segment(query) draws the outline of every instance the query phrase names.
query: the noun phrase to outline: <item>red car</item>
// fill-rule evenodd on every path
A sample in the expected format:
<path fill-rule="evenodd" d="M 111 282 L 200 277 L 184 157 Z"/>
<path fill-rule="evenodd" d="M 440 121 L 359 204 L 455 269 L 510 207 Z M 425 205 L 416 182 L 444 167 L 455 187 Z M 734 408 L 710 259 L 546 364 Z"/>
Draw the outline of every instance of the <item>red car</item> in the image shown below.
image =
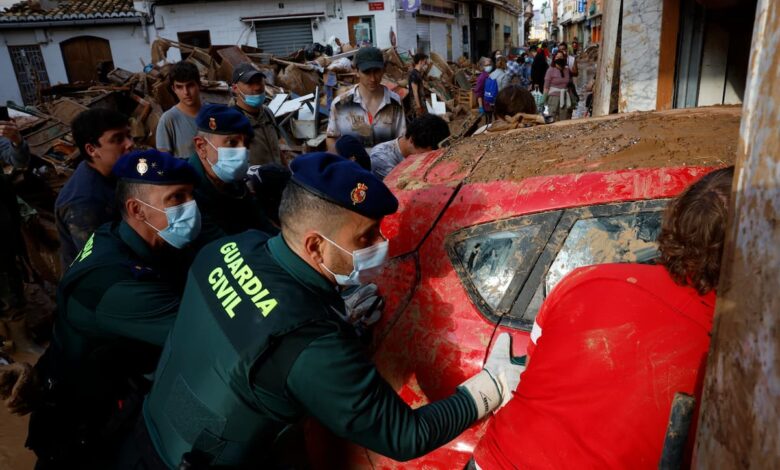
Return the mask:
<path fill-rule="evenodd" d="M 650 262 L 656 257 L 656 243 L 665 204 L 693 181 L 717 167 L 734 163 L 741 110 L 735 106 L 613 116 L 474 137 L 450 148 L 408 158 L 385 179 L 400 201 L 399 212 L 383 221 L 384 234 L 390 238 L 391 260 L 378 283 L 387 300 L 384 316 L 373 332 L 374 359 L 381 373 L 413 408 L 452 394 L 456 386 L 479 371 L 496 334 L 506 331 L 512 334 L 514 355 L 524 356 L 534 318 L 544 298 L 564 275 L 579 266 L 617 262 Z M 328 462 L 327 468 L 394 468 L 463 469 L 488 423 L 484 419 L 443 447 L 423 457 L 402 464 L 354 445 L 337 452 L 332 444 L 310 444 L 314 462 Z M 315 457 L 326 446 L 329 456 Z"/>

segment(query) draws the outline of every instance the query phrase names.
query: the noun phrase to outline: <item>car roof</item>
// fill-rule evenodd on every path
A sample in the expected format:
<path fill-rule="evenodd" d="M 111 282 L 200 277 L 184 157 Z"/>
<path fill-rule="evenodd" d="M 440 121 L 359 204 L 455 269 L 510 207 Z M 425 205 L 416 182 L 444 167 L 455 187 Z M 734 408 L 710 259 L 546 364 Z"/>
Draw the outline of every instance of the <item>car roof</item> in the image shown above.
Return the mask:
<path fill-rule="evenodd" d="M 412 251 L 421 244 L 440 218 L 444 218 L 448 207 L 463 205 L 467 211 L 477 207 L 487 221 L 499 207 L 495 204 L 483 205 L 469 195 L 479 198 L 485 187 L 489 187 L 492 199 L 507 197 L 516 202 L 517 198 L 533 199 L 533 204 L 525 201 L 523 211 L 532 212 L 579 205 L 585 201 L 590 203 L 644 199 L 650 194 L 675 194 L 693 179 L 714 168 L 733 164 L 739 137 L 740 107 L 715 107 L 626 114 L 564 122 L 532 128 L 485 134 L 456 142 L 452 147 L 409 157 L 391 172 L 385 181 L 399 200 L 399 211 L 383 220 L 384 234 L 394 237 L 390 252 L 394 256 Z M 654 181 L 656 186 L 647 191 L 633 187 L 636 175 L 643 175 L 643 181 Z M 581 191 L 589 185 L 605 190 Z M 602 182 L 610 182 L 605 188 Z"/>
<path fill-rule="evenodd" d="M 455 183 L 467 178 L 467 182 L 482 182 L 518 180 L 533 176 L 559 175 L 575 173 L 601 172 L 631 169 L 694 166 L 723 166 L 733 164 L 735 160 L 741 114 L 741 106 L 715 106 L 710 107 L 651 112 L 640 112 L 561 122 L 552 124 L 497 133 L 488 133 L 464 139 L 445 150 L 399 169 L 397 178 L 391 178 L 399 190 L 410 185 L 417 188 L 430 184 Z"/>

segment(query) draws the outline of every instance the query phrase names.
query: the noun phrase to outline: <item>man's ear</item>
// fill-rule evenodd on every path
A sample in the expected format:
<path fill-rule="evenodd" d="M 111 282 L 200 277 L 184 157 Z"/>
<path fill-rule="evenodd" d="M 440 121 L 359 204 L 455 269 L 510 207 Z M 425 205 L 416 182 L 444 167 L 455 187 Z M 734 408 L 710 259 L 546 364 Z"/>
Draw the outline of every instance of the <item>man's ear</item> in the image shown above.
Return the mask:
<path fill-rule="evenodd" d="M 308 230 L 304 236 L 302 244 L 303 253 L 318 265 L 324 263 L 324 249 L 325 241 L 322 236 L 312 230 Z"/>
<path fill-rule="evenodd" d="M 135 199 L 130 198 L 126 200 L 124 204 L 126 213 L 128 218 L 139 221 L 143 221 L 146 220 L 146 216 L 144 212 L 143 205 Z"/>
<path fill-rule="evenodd" d="M 87 155 L 84 158 L 89 157 L 89 159 L 93 159 L 97 155 L 96 150 L 97 146 L 91 143 L 87 143 L 84 147 L 86 151 Z"/>
<path fill-rule="evenodd" d="M 202 161 L 206 157 L 207 153 L 207 148 L 208 144 L 205 139 L 201 136 L 198 135 L 193 138 L 194 147 L 196 152 Z"/>

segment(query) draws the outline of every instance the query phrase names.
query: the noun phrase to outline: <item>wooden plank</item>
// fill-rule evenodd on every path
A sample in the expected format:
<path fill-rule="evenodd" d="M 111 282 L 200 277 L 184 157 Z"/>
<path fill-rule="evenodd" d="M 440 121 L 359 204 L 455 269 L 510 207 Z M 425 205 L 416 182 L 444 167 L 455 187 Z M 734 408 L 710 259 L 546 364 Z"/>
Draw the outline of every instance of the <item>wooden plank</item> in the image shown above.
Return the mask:
<path fill-rule="evenodd" d="M 593 116 L 600 116 L 609 114 L 610 108 L 610 101 L 616 62 L 618 27 L 620 23 L 621 0 L 604 0 L 604 13 L 602 17 L 602 29 L 603 35 L 600 50 L 594 90 L 593 111 Z"/>
<path fill-rule="evenodd" d="M 725 468 L 780 469 L 780 296 L 778 289 L 780 274 L 780 140 L 777 130 L 780 126 L 780 109 L 777 105 L 780 87 L 780 58 L 775 47 L 780 41 L 780 4 L 775 0 L 758 0 L 752 42 L 755 53 L 751 54 L 737 154 L 735 182 L 731 200 L 711 344 L 705 376 L 693 469 Z"/>
<path fill-rule="evenodd" d="M 663 0 L 662 20 L 660 46 L 661 53 L 659 59 L 659 66 L 656 109 L 661 110 L 672 109 L 673 103 L 675 84 L 675 71 L 677 54 L 680 14 L 681 5 L 679 0 Z"/>

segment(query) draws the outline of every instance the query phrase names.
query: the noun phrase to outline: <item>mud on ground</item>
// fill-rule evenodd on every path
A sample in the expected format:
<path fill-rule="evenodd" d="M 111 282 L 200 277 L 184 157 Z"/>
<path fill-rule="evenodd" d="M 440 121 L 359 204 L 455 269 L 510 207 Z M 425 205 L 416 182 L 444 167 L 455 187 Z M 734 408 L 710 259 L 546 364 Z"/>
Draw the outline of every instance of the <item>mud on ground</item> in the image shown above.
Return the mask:
<path fill-rule="evenodd" d="M 43 287 L 37 284 L 25 284 L 25 296 L 28 304 L 22 309 L 23 317 L 14 320 L 0 319 L 0 335 L 13 342 L 13 348 L 8 352 L 14 361 L 35 364 L 44 350 L 42 346 L 32 340 L 38 330 L 50 330 L 52 314 L 55 307 L 52 289 Z M 28 470 L 34 467 L 36 459 L 34 454 L 23 446 L 27 436 L 28 421 L 29 416 L 20 417 L 9 413 L 4 402 L 0 401 L 0 469 L 6 470 Z"/>
<path fill-rule="evenodd" d="M 691 166 L 720 166 L 734 163 L 739 135 L 741 106 L 717 106 L 713 107 L 654 112 L 634 113 L 561 122 L 550 125 L 514 130 L 500 134 L 482 135 L 463 140 L 447 150 L 437 163 L 460 161 L 462 169 L 470 166 L 477 155 L 487 151 L 469 178 L 473 182 L 486 182 L 500 180 L 515 180 L 536 176 L 641 168 Z"/>

